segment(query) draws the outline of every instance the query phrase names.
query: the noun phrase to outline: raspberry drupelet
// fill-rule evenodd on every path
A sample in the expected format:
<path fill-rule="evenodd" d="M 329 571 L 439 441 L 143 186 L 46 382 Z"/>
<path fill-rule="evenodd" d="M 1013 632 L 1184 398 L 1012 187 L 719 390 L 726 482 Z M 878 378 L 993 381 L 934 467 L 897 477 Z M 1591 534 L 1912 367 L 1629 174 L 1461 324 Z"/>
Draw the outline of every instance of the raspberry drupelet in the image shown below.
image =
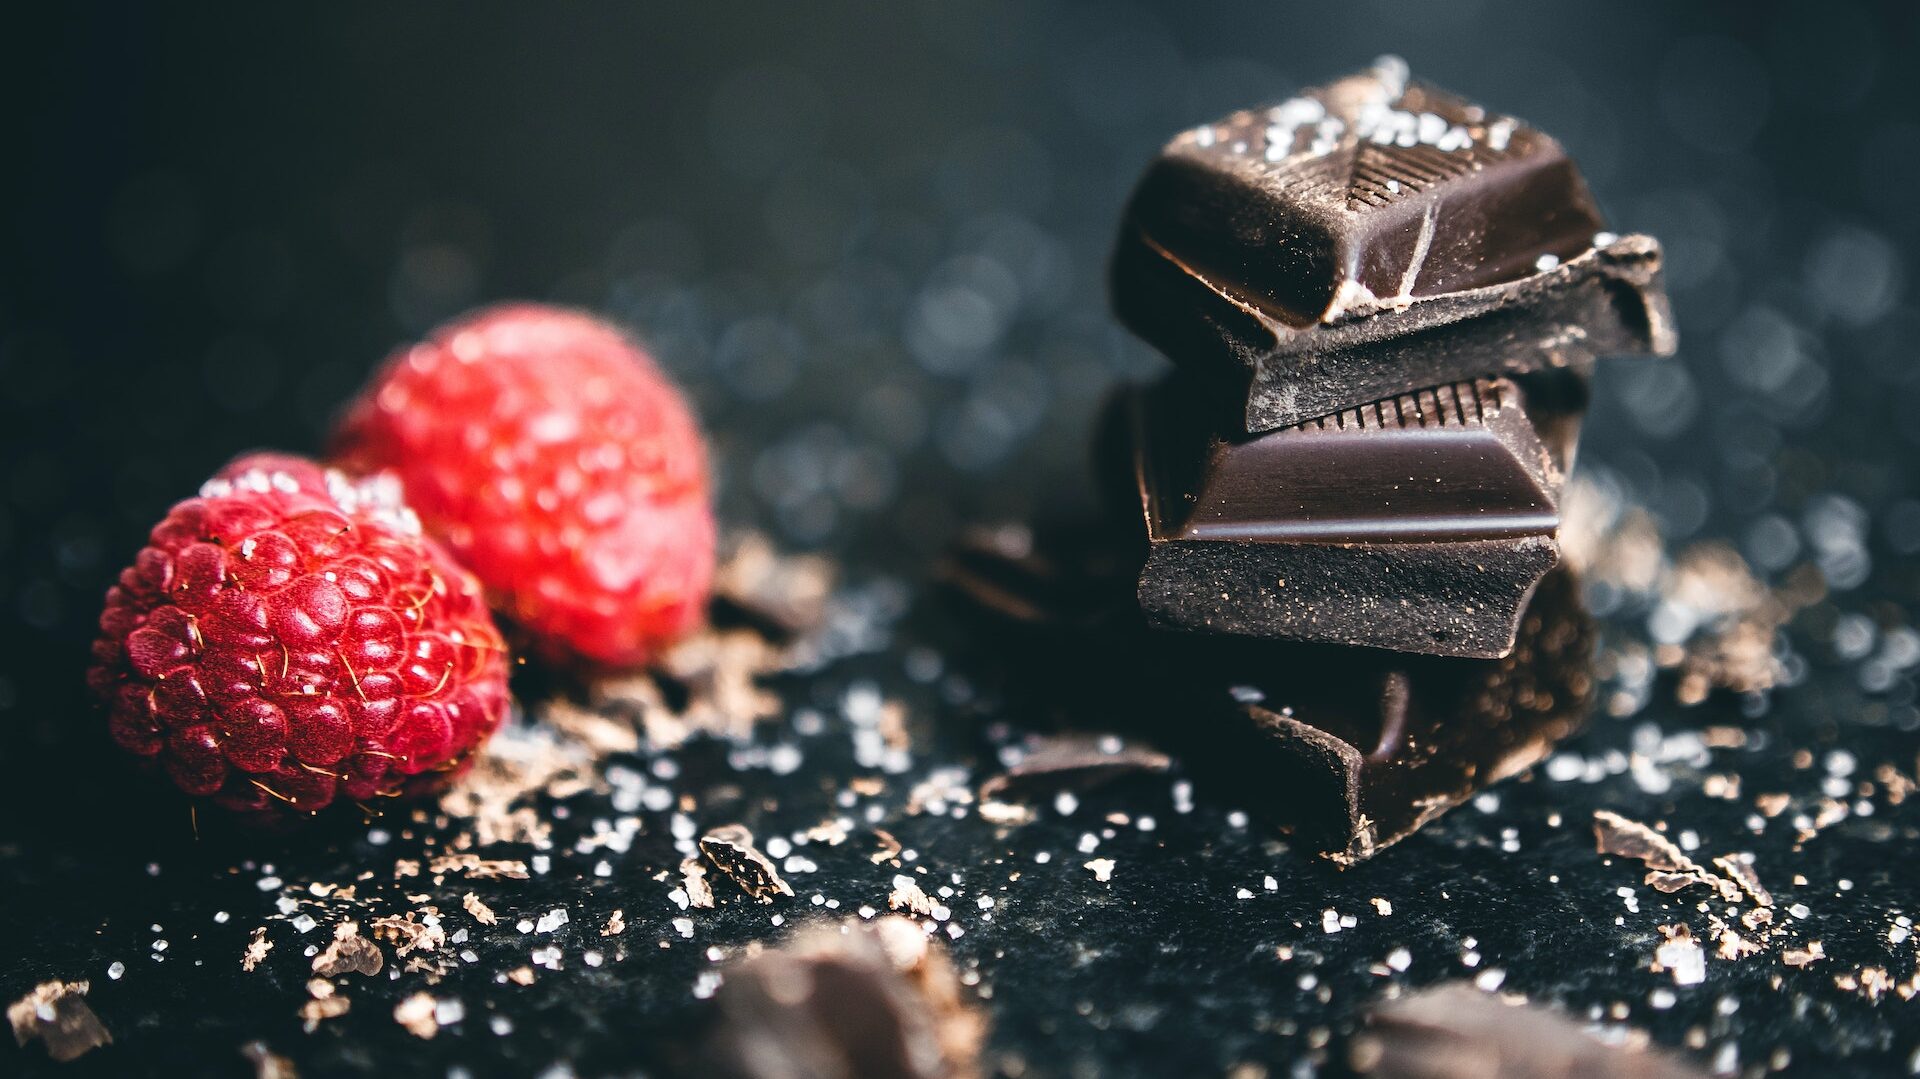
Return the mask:
<path fill-rule="evenodd" d="M 317 811 L 335 802 L 427 793 L 459 773 L 508 713 L 507 654 L 477 582 L 421 531 L 391 480 L 354 481 L 302 458 L 258 453 L 241 457 L 168 513 L 107 597 L 88 681 L 109 709 L 111 738 L 124 750 L 155 763 L 182 792 L 244 814 L 276 819 Z"/>
<path fill-rule="evenodd" d="M 521 303 L 485 310 L 443 326 L 426 341 L 399 352 L 348 409 L 336 433 L 335 450 L 343 466 L 368 474 L 385 470 L 401 478 L 407 500 L 425 524 L 486 586 L 498 610 L 525 630 L 535 648 L 549 659 L 615 667 L 643 664 L 703 618 L 713 570 L 715 528 L 710 507 L 706 452 L 696 419 L 670 379 L 616 329 L 584 313 Z"/>

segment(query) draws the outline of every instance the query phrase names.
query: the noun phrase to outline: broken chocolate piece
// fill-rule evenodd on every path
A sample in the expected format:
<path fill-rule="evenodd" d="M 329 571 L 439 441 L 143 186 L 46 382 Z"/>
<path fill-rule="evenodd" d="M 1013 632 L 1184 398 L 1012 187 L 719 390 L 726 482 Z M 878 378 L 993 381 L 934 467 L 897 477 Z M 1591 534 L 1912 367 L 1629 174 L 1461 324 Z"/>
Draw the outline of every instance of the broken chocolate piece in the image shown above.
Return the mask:
<path fill-rule="evenodd" d="M 892 916 L 811 930 L 786 947 L 763 953 L 730 969 L 714 998 L 715 1016 L 686 1073 L 734 1079 L 965 1079 L 979 1075 L 978 1057 L 985 1030 L 984 1018 L 963 1000 L 963 991 L 943 953 L 913 921 Z"/>
<path fill-rule="evenodd" d="M 1059 716 L 1069 726 L 1091 726 L 1147 739 L 1170 753 L 1185 771 L 1341 865 L 1369 858 L 1490 785 L 1528 769 L 1583 724 L 1593 701 L 1593 623 L 1580 602 L 1577 578 L 1564 568 L 1546 574 L 1523 613 L 1512 652 L 1499 660 L 1458 659 L 1244 637 L 1165 633 L 1146 626 L 1139 611 L 1111 601 L 1133 584 L 1123 573 L 1086 568 L 1110 566 L 1113 536 L 1068 535 L 1037 540 L 1051 572 L 991 574 L 980 551 L 969 552 L 967 570 L 949 570 L 949 579 L 969 595 L 976 575 L 1021 584 L 1018 603 L 1043 617 L 1011 618 L 992 600 L 973 608 L 993 626 L 979 638 L 991 641 L 1022 676 L 1015 684 L 1037 710 Z"/>
<path fill-rule="evenodd" d="M 1175 379 L 1132 397 L 1135 475 L 1149 548 L 1139 579 L 1138 598 L 1151 623 L 1168 628 L 1368 646 L 1442 655 L 1495 658 L 1509 651 L 1520 610 L 1541 576 L 1556 563 L 1560 466 L 1538 437 L 1523 407 L 1519 388 L 1507 379 L 1454 384 L 1399 396 L 1284 430 L 1252 436 L 1222 433 L 1192 380 Z"/>
<path fill-rule="evenodd" d="M 1456 981 L 1378 1005 L 1368 1014 L 1365 1027 L 1348 1044 L 1347 1063 L 1354 1073 L 1386 1079 L 1566 1079 L 1588 1076 L 1633 1079 L 1692 1079 L 1700 1074 L 1668 1055 L 1604 1042 L 1587 1034 L 1577 1023 L 1545 1007 L 1510 1001 Z"/>
<path fill-rule="evenodd" d="M 730 824 L 709 831 L 699 839 L 699 848 L 717 868 L 757 901 L 764 904 L 772 903 L 775 895 L 790 897 L 794 895 L 792 888 L 780 875 L 772 860 L 755 846 L 751 832 L 741 824 Z"/>
<path fill-rule="evenodd" d="M 1611 237 L 1576 168 L 1552 138 L 1409 78 L 1404 62 L 1384 57 L 1374 68 L 1268 109 L 1247 110 L 1177 136 L 1149 169 L 1129 205 L 1114 265 L 1115 306 L 1122 320 L 1177 362 L 1230 376 L 1247 389 L 1244 425 L 1249 432 L 1284 427 L 1404 390 L 1487 374 L 1584 365 L 1598 354 L 1673 351 L 1671 321 L 1659 282 L 1659 245 L 1647 237 Z"/>

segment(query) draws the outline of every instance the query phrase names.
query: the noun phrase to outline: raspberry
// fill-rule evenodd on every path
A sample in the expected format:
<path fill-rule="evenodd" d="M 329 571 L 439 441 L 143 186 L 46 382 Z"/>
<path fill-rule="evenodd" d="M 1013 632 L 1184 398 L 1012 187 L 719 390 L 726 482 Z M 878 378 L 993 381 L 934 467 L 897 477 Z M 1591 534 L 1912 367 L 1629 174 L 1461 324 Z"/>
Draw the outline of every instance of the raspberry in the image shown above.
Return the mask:
<path fill-rule="evenodd" d="M 714 525 L 709 504 L 705 447 L 696 421 L 678 390 L 650 359 L 612 327 L 585 314 L 535 305 L 512 305 L 481 311 L 439 329 L 427 341 L 397 353 L 344 415 L 334 442 L 343 465 L 369 473 L 385 469 L 398 476 L 423 521 L 487 587 L 497 609 L 523 627 L 546 658 L 610 666 L 640 665 L 703 618 L 714 562 Z"/>
<path fill-rule="evenodd" d="M 240 458 L 169 512 L 107 597 L 88 681 L 109 709 L 111 738 L 124 750 L 153 763 L 184 792 L 244 814 L 273 819 L 317 811 L 342 798 L 359 801 L 431 791 L 455 776 L 506 715 L 508 703 L 506 652 L 478 583 L 421 531 L 391 480 L 355 482 L 304 459 L 260 453 Z"/>

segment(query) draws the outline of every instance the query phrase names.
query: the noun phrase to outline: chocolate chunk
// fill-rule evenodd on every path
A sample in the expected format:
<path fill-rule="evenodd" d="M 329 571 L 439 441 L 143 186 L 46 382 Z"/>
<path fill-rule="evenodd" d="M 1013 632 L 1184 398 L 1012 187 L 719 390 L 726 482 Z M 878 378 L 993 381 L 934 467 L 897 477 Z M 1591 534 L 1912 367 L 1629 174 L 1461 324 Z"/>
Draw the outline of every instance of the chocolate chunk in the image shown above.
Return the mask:
<path fill-rule="evenodd" d="M 751 832 L 740 824 L 730 824 L 709 831 L 699 839 L 699 848 L 718 869 L 760 903 L 772 903 L 776 895 L 791 898 L 794 894 L 791 886 L 781 877 L 773 861 L 755 845 Z"/>
<path fill-rule="evenodd" d="M 1403 63 L 1388 58 L 1370 70 L 1268 109 L 1244 111 L 1178 136 L 1149 168 L 1127 210 L 1114 267 L 1115 304 L 1121 319 L 1179 363 L 1228 377 L 1246 390 L 1245 428 L 1251 432 L 1287 426 L 1402 391 L 1487 374 L 1584 365 L 1599 353 L 1672 352 L 1673 334 L 1659 279 L 1659 248 L 1649 237 L 1610 237 L 1577 170 L 1554 139 L 1409 78 Z"/>
<path fill-rule="evenodd" d="M 1378 1005 L 1367 1016 L 1365 1028 L 1348 1043 L 1347 1064 L 1356 1074 L 1384 1079 L 1563 1079 L 1608 1076 L 1626 1079 L 1691 1079 L 1702 1074 L 1663 1054 L 1599 1041 L 1571 1020 L 1546 1008 L 1507 1000 L 1456 981 Z"/>
<path fill-rule="evenodd" d="M 714 998 L 714 1018 L 685 1073 L 738 1079 L 963 1079 L 979 1074 L 978 1054 L 986 1026 L 979 1013 L 964 1002 L 960 985 L 943 953 L 912 920 L 893 916 L 808 931 L 793 943 L 732 967 Z"/>
<path fill-rule="evenodd" d="M 1502 379 L 1447 385 L 1370 404 L 1292 428 L 1251 436 L 1223 432 L 1190 381 L 1175 379 L 1133 398 L 1135 477 L 1149 545 L 1137 596 L 1151 623 L 1169 628 L 1369 646 L 1443 655 L 1495 658 L 1509 651 L 1521 607 L 1542 575 L 1555 564 L 1561 466 L 1536 434 L 1515 384 Z"/>

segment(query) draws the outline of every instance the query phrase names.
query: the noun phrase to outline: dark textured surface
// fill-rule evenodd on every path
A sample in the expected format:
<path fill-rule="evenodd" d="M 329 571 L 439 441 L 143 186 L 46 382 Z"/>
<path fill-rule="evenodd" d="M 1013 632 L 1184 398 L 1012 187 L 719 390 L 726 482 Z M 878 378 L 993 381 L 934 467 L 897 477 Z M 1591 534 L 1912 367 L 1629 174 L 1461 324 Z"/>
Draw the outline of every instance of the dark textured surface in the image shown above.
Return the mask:
<path fill-rule="evenodd" d="M 884 825 L 953 886 L 954 958 L 990 992 L 992 1061 L 1026 1075 L 1221 1073 L 1242 1062 L 1306 1069 L 1385 987 L 1500 969 L 1504 988 L 1635 1027 L 1706 1062 L 1811 1075 L 1910 1071 L 1917 1043 L 1911 1001 L 1837 983 L 1867 966 L 1914 976 L 1915 800 L 1893 805 L 1879 768 L 1913 776 L 1920 540 L 1912 274 L 1920 204 L 1898 197 L 1920 166 L 1920 134 L 1902 88 L 1914 55 L 1912 14 L 1838 0 L 1770 6 L 1364 3 L 1339 7 L 1004 4 L 539 15 L 521 7 L 326 12 L 76 9 L 5 35 L 11 158 L 0 203 L 0 722 L 6 730 L 0 839 L 0 999 L 13 1000 L 44 978 L 83 979 L 115 1043 L 64 1067 L 0 1046 L 0 1071 L 243 1074 L 240 1045 L 260 1038 L 311 1074 L 645 1070 L 665 1033 L 682 1029 L 711 945 L 732 952 L 810 911 L 816 891 L 848 908 L 885 899 L 894 870 L 868 861 L 862 836 L 816 851 L 790 908 L 729 901 L 681 939 L 660 872 L 677 864 L 670 812 L 647 810 L 628 854 L 567 853 L 611 795 L 575 796 L 547 874 L 433 888 L 443 911 L 472 889 L 503 915 L 432 992 L 466 1017 L 424 1042 L 391 1017 L 419 976 L 353 982 L 353 1011 L 302 1034 L 303 937 L 274 920 L 275 953 L 252 975 L 238 967 L 247 935 L 274 910 L 265 864 L 288 886 L 390 870 L 426 833 L 375 846 L 350 823 L 332 836 L 232 838 L 141 807 L 121 777 L 83 767 L 95 726 L 79 681 L 100 594 L 147 524 L 243 446 L 313 449 L 328 415 L 390 346 L 477 301 L 516 295 L 584 302 L 634 323 L 690 389 L 715 433 L 725 516 L 834 553 L 919 612 L 875 651 L 785 685 L 789 700 L 824 713 L 818 733 L 798 734 L 791 709 L 761 737 L 801 747 L 805 766 L 779 775 L 710 747 L 680 752 L 671 790 L 701 793 L 701 826 L 744 820 L 763 838 L 814 826 L 857 764 L 843 704 L 900 697 L 916 739 L 910 774 L 876 798 Z M 1068 512 L 1091 502 L 1083 463 L 1092 413 L 1112 380 L 1160 370 L 1105 312 L 1104 261 L 1128 186 L 1172 131 L 1355 67 L 1390 49 L 1427 77 L 1530 120 L 1566 144 L 1616 227 L 1660 237 L 1684 345 L 1676 360 L 1601 369 L 1579 468 L 1596 489 L 1646 509 L 1670 542 L 1724 538 L 1770 577 L 1808 561 L 1830 584 L 1780 644 L 1793 683 L 1768 695 L 1675 706 L 1666 682 L 1601 686 L 1611 712 L 1549 764 L 1346 873 L 1240 824 L 1224 794 L 1176 775 L 1126 780 L 1001 836 L 971 815 L 903 814 L 910 782 L 944 765 L 996 771 L 980 754 L 1043 716 L 1026 695 L 999 693 L 994 640 L 968 638 L 917 584 L 960 522 Z M 1700 892 L 1654 893 L 1637 865 L 1595 855 L 1589 821 L 1597 807 L 1698 834 L 1702 854 L 1751 850 L 1796 943 L 1819 938 L 1829 958 L 1790 969 L 1776 952 L 1708 964 L 1700 986 L 1648 969 L 1661 925 L 1699 919 Z M 1590 601 L 1614 638 L 1671 643 L 1691 633 L 1700 611 L 1596 586 Z M 564 955 L 529 987 L 495 981 L 552 938 Z M 1713 748 L 1697 735 L 1714 723 L 1752 727 L 1747 748 Z M 629 914 L 624 961 L 598 933 L 615 907 Z M 558 906 L 571 920 L 547 937 L 514 929 Z M 1797 842 L 1833 796 L 1844 816 Z M 1779 818 L 1755 813 L 1765 793 L 1793 796 Z M 1117 862 L 1108 885 L 1081 866 L 1096 856 Z"/>

